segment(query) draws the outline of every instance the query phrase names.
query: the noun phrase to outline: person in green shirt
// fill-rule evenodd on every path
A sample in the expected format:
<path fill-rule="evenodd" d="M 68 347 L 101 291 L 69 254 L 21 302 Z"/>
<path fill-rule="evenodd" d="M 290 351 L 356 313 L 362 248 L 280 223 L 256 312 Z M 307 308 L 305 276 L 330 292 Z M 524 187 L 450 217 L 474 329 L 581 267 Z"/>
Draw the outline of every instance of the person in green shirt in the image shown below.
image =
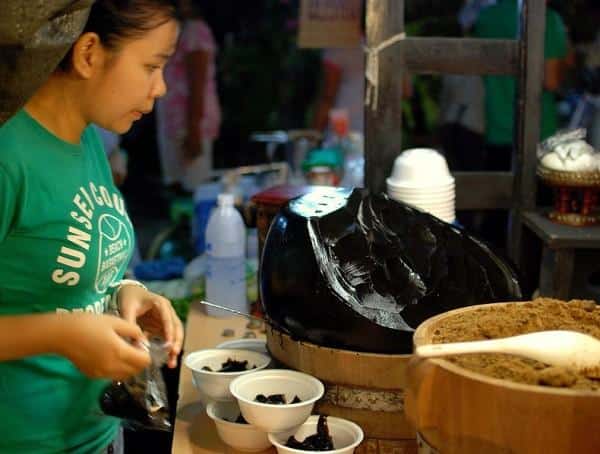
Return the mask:
<path fill-rule="evenodd" d="M 169 366 L 175 368 L 184 330 L 169 301 L 134 282 L 121 280 L 134 244 L 134 232 L 119 190 L 115 187 L 103 147 L 91 123 L 120 134 L 126 132 L 135 120 L 152 110 L 155 100 L 166 92 L 162 68 L 176 47 L 179 26 L 169 0 L 98 0 L 92 5 L 85 28 L 61 63 L 20 110 L 0 128 L 0 421 L 0 453 L 104 453 L 119 433 L 119 420 L 103 415 L 98 404 L 101 391 L 112 380 L 119 380 L 136 374 L 151 363 L 149 355 L 139 344 L 147 333 L 161 335 L 169 343 Z M 118 304 L 121 317 L 106 314 L 110 301 Z"/>
<path fill-rule="evenodd" d="M 485 132 L 485 145 L 483 161 L 483 170 L 494 171 L 510 171 L 512 167 L 516 97 L 516 78 L 512 76 L 484 76 Z M 565 67 L 564 60 L 567 55 L 567 34 L 562 20 L 556 11 L 546 8 L 544 59 L 544 76 L 541 100 L 540 140 L 554 134 L 558 126 L 558 117 L 555 94 L 562 82 Z M 495 4 L 482 10 L 474 25 L 473 34 L 476 38 L 490 39 L 516 39 L 518 21 L 518 0 L 500 0 Z M 508 213 L 504 210 L 488 210 L 484 215 L 479 234 L 489 242 L 503 250 L 506 246 L 506 236 L 508 220 Z"/>
<path fill-rule="evenodd" d="M 486 127 L 485 136 L 488 152 L 486 168 L 490 170 L 510 170 L 513 140 L 516 78 L 510 76 L 484 76 Z M 551 8 L 547 8 L 546 12 L 544 54 L 544 77 L 541 104 L 541 139 L 545 139 L 556 131 L 558 126 L 558 115 L 554 92 L 560 87 L 564 72 L 564 60 L 568 52 L 568 44 L 565 26 L 558 13 Z M 517 35 L 518 13 L 517 0 L 501 0 L 496 4 L 483 10 L 475 24 L 474 35 L 479 38 L 496 39 L 515 39 Z"/>

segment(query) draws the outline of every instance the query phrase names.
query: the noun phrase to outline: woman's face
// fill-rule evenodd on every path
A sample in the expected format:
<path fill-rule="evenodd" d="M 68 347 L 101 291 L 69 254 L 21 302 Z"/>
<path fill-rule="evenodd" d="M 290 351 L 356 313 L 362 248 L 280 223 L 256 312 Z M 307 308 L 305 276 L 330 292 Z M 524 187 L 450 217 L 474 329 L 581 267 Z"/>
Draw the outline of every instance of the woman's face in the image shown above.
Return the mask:
<path fill-rule="evenodd" d="M 103 51 L 104 59 L 102 67 L 89 81 L 88 102 L 84 100 L 90 121 L 106 129 L 122 134 L 129 130 L 133 122 L 152 110 L 156 99 L 165 94 L 167 89 L 163 75 L 163 69 L 168 59 L 174 52 L 176 47 L 179 27 L 175 20 L 171 20 L 144 34 L 143 37 L 123 42 L 116 52 Z"/>

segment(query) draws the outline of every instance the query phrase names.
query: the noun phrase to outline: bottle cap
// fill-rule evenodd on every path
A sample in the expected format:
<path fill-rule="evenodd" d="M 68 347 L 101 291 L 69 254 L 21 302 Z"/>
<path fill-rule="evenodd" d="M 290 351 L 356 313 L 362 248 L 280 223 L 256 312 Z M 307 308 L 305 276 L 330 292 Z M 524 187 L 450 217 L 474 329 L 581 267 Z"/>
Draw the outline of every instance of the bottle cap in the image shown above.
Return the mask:
<path fill-rule="evenodd" d="M 229 193 L 223 193 L 218 195 L 218 197 L 217 202 L 219 206 L 233 206 L 234 204 L 234 195 Z"/>

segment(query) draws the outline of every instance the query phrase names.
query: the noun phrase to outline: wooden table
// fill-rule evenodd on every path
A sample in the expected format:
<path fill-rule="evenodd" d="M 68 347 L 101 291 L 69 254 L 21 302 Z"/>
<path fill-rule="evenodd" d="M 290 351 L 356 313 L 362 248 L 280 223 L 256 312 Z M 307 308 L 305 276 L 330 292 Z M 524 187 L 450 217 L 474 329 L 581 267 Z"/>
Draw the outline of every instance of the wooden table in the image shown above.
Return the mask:
<path fill-rule="evenodd" d="M 191 371 L 182 364 L 180 375 L 179 390 L 179 397 L 177 405 L 172 450 L 173 454 L 219 453 L 236 454 L 240 452 L 225 445 L 218 437 L 214 423 L 206 414 L 204 406 L 199 400 L 199 396 L 191 381 Z M 250 331 L 246 326 L 248 321 L 240 317 L 216 318 L 206 315 L 201 303 L 192 303 L 186 326 L 186 336 L 184 344 L 184 355 L 200 349 L 211 348 L 225 341 L 244 337 L 245 332 Z M 234 329 L 234 337 L 224 337 L 222 334 L 225 329 Z M 264 338 L 264 334 L 252 329 L 257 338 Z M 274 454 L 276 449 L 272 448 L 263 452 L 266 454 Z"/>
<path fill-rule="evenodd" d="M 600 249 L 600 226 L 584 227 L 574 227 L 553 222 L 540 212 L 524 212 L 523 217 L 523 222 L 532 232 L 540 238 L 543 244 L 539 287 L 541 295 L 554 297 L 566 300 L 574 296 L 579 297 L 582 295 L 572 295 L 576 257 L 577 251 L 596 250 Z"/>

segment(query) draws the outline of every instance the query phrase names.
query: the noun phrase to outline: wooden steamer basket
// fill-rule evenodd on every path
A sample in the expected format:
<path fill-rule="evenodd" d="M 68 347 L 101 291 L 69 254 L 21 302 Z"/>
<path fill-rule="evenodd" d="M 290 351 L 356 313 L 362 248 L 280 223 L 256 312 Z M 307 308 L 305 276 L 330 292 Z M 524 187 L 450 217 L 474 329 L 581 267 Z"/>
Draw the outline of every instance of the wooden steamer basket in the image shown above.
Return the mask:
<path fill-rule="evenodd" d="M 415 425 L 423 450 L 427 446 L 430 452 L 470 454 L 567 454 L 600 453 L 600 392 L 554 388 L 521 384 L 489 377 L 469 371 L 443 359 L 424 360 L 413 358 L 407 368 L 407 383 L 406 406 L 408 418 Z M 414 346 L 429 344 L 435 331 L 445 319 L 459 313 L 475 310 L 483 306 L 473 306 L 455 310 L 430 318 L 419 326 L 414 335 Z M 495 303 L 487 307 L 523 303 Z"/>
<path fill-rule="evenodd" d="M 551 220 L 558 223 L 574 226 L 580 226 L 595 225 L 600 223 L 600 213 L 598 209 L 598 196 L 600 192 L 600 171 L 561 171 L 549 169 L 539 164 L 537 174 L 544 183 L 553 188 L 554 192 L 554 207 L 548 215 Z"/>
<path fill-rule="evenodd" d="M 326 390 L 325 395 L 317 404 L 314 412 L 347 419 L 359 424 L 365 433 L 365 440 L 354 452 L 361 453 L 377 453 L 416 454 L 417 450 L 414 429 L 409 425 L 404 412 L 404 389 L 406 385 L 406 367 L 411 355 L 401 355 L 366 353 L 319 346 L 306 341 L 296 341 L 273 326 L 268 324 L 266 335 L 268 348 L 272 357 L 287 367 L 313 375 L 324 382 Z"/>

